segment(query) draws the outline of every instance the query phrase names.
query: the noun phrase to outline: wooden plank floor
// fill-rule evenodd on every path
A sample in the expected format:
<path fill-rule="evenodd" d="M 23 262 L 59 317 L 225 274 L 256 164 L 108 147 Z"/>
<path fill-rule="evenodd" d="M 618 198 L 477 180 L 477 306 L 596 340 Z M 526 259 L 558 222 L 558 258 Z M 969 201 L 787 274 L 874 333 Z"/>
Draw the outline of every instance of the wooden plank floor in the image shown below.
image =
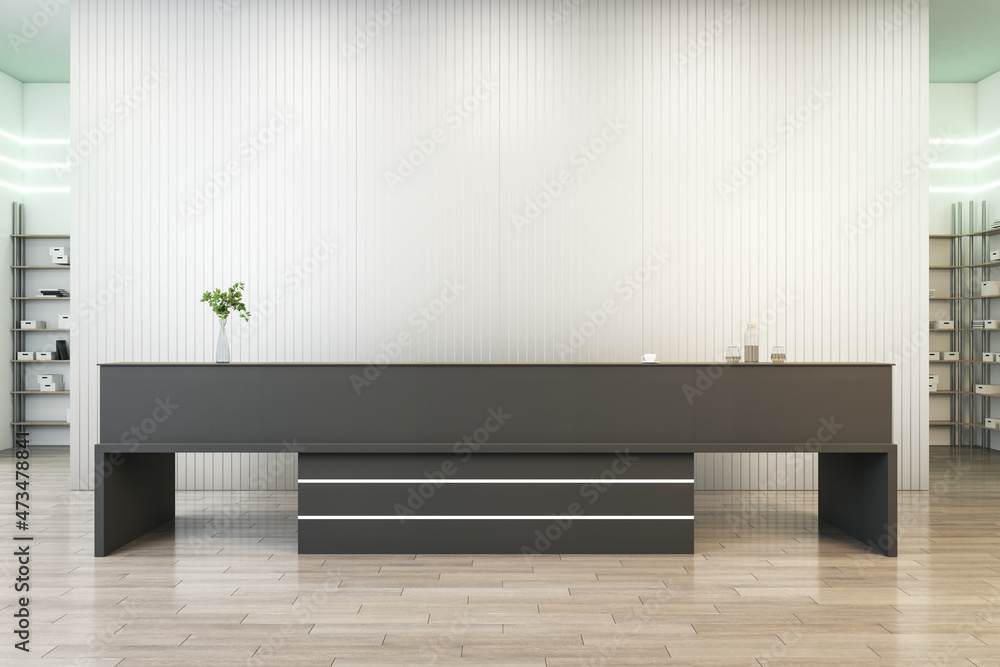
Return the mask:
<path fill-rule="evenodd" d="M 32 524 L 35 536 L 31 574 L 32 652 L 29 658 L 13 649 L 14 549 L 3 547 L 2 576 L 6 591 L 0 603 L 0 664 L 143 666 L 455 664 L 482 665 L 1000 665 L 1000 455 L 932 447 L 931 491 L 899 493 L 900 548 L 897 560 L 870 553 L 860 543 L 816 524 L 814 492 L 700 492 L 696 501 L 696 555 L 673 556 L 300 556 L 295 553 L 296 500 L 293 492 L 180 492 L 176 528 L 150 535 L 107 558 L 93 559 L 93 494 L 68 491 L 68 455 L 64 448 L 35 448 L 32 459 Z M 3 485 L 0 530 L 8 546 L 13 535 L 13 456 L 0 452 Z"/>

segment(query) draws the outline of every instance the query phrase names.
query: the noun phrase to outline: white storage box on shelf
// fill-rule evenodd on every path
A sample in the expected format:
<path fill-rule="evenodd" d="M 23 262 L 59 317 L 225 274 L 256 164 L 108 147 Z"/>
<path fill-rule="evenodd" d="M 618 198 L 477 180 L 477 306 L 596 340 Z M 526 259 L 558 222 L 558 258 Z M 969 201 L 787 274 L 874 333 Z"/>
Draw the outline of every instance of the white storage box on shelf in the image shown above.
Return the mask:
<path fill-rule="evenodd" d="M 29 361 L 35 359 L 35 352 L 29 351 L 18 351 L 17 354 L 17 360 L 22 361 Z"/>
<path fill-rule="evenodd" d="M 995 357 L 994 353 L 983 353 L 983 362 L 994 362 L 995 358 Z"/>
<path fill-rule="evenodd" d="M 64 382 L 62 374 L 43 374 L 38 376 L 38 380 L 39 384 L 51 384 L 56 383 L 61 384 Z"/>
<path fill-rule="evenodd" d="M 990 261 L 1000 261 L 1000 250 L 991 250 L 990 253 Z"/>
<path fill-rule="evenodd" d="M 938 390 L 938 384 L 935 382 L 929 382 L 929 387 L 928 387 L 930 392 L 937 392 Z"/>
<path fill-rule="evenodd" d="M 935 330 L 954 330 L 955 325 L 953 320 L 941 320 L 937 321 L 932 321 L 930 324 L 930 329 Z"/>
<path fill-rule="evenodd" d="M 929 352 L 929 360 L 935 361 L 937 360 L 941 360 L 941 353 L 939 352 Z"/>
<path fill-rule="evenodd" d="M 20 322 L 20 328 L 23 329 L 33 330 L 36 329 L 46 329 L 46 322 L 39 320 L 24 320 Z"/>
<path fill-rule="evenodd" d="M 980 283 L 981 292 L 980 296 L 1000 296 L 1000 281 L 986 281 Z"/>
<path fill-rule="evenodd" d="M 47 392 L 64 391 L 64 387 L 63 383 L 50 383 L 46 384 L 40 384 L 40 391 Z"/>
<path fill-rule="evenodd" d="M 69 252 L 67 247 L 49 247 L 49 253 L 53 264 L 62 265 L 69 265 Z"/>
<path fill-rule="evenodd" d="M 985 418 L 985 427 L 989 429 L 996 429 L 1000 428 L 1000 419 L 994 418 Z"/>
<path fill-rule="evenodd" d="M 950 361 L 959 361 L 959 355 L 957 351 L 947 351 L 942 354 L 943 360 Z"/>
<path fill-rule="evenodd" d="M 55 359 L 55 353 L 46 351 L 48 352 L 35 352 L 35 359 L 41 361 L 50 361 Z"/>
<path fill-rule="evenodd" d="M 988 395 L 1000 395 L 1000 385 L 988 385 L 977 384 L 975 387 L 975 393 L 979 394 Z"/>

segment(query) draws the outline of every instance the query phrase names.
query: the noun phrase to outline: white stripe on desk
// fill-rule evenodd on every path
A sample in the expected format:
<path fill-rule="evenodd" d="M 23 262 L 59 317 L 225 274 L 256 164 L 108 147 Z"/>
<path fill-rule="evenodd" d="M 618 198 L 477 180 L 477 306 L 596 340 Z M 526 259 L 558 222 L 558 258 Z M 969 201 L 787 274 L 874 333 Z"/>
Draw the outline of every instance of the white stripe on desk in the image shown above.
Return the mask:
<path fill-rule="evenodd" d="M 694 484 L 694 478 L 680 479 L 614 479 L 610 480 L 594 479 L 569 479 L 565 478 L 553 479 L 526 478 L 520 479 L 463 479 L 397 478 L 364 479 L 354 478 L 352 479 L 298 479 L 299 484 L 310 483 L 345 484 L 384 483 L 419 484 L 427 483 L 438 484 L 456 483 L 479 484 L 539 483 L 595 484 Z"/>
<path fill-rule="evenodd" d="M 694 520 L 693 515 L 548 515 L 407 515 L 397 515 L 299 515 L 297 519 L 304 520 L 452 520 L 544 520 L 563 521 L 567 519 L 576 520 Z"/>

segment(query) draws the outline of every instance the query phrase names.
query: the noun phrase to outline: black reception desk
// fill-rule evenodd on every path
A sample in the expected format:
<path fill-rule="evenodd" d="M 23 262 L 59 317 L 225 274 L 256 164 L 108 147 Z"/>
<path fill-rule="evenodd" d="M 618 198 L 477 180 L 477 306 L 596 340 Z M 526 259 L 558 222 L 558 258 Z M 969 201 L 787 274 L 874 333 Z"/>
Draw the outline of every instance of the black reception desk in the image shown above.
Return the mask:
<path fill-rule="evenodd" d="M 299 553 L 685 553 L 694 553 L 694 452 L 818 452 L 819 517 L 888 556 L 896 556 L 896 445 L 892 443 L 892 366 L 887 364 L 397 364 L 381 367 L 359 364 L 253 364 L 121 363 L 100 366 L 100 443 L 96 446 L 95 555 L 104 556 L 174 517 L 174 454 L 188 452 L 290 452 L 298 454 Z"/>

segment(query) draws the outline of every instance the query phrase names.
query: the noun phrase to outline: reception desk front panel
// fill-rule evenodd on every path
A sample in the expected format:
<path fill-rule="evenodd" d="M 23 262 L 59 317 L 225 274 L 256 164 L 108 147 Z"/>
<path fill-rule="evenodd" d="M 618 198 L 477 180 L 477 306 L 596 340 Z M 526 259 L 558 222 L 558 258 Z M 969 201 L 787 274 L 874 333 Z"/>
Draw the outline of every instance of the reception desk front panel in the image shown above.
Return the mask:
<path fill-rule="evenodd" d="M 891 366 L 872 364 L 699 365 L 689 364 L 401 364 L 381 368 L 355 364 L 113 364 L 101 366 L 101 442 L 119 442 L 135 425 L 143 423 L 165 399 L 178 406 L 142 442 L 319 443 L 456 443 L 486 431 L 490 441 L 509 443 L 749 443 L 754 442 L 807 443 L 832 416 L 844 427 L 826 436 L 829 442 L 891 442 L 892 430 Z"/>

